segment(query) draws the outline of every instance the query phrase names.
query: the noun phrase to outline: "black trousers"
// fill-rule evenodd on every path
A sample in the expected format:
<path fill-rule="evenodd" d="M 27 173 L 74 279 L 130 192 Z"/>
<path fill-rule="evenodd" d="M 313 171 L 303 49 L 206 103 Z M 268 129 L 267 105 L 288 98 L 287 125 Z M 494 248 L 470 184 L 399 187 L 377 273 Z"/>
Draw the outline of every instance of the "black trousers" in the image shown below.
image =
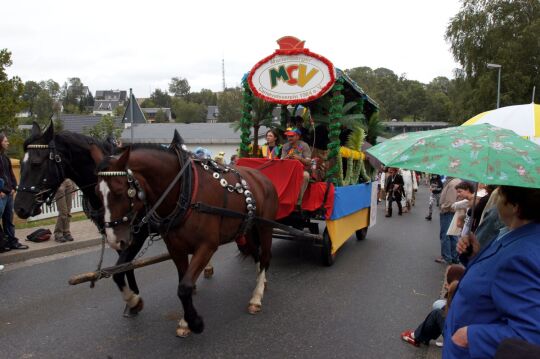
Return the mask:
<path fill-rule="evenodd" d="M 394 202 L 395 201 L 398 207 L 399 214 L 403 213 L 402 212 L 401 195 L 392 193 L 391 191 L 389 194 L 388 192 L 388 199 L 387 197 L 388 204 L 387 209 L 388 215 L 392 215 L 392 202 Z"/>
<path fill-rule="evenodd" d="M 430 312 L 426 318 L 418 327 L 415 331 L 414 334 L 416 340 L 423 343 L 428 344 L 430 340 L 434 340 L 438 338 L 442 333 L 444 326 L 445 319 L 443 309 L 437 309 Z"/>

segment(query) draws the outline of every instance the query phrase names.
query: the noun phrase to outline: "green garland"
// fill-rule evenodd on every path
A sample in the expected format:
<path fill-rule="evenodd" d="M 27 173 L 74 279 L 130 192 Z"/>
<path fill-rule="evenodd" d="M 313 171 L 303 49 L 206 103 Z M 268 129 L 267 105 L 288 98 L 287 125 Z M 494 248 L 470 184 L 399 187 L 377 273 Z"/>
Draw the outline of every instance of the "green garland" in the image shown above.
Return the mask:
<path fill-rule="evenodd" d="M 241 140 L 239 157 L 249 157 L 251 141 L 250 142 L 251 128 L 253 124 L 251 112 L 253 107 L 253 95 L 247 81 L 243 81 L 243 104 L 242 117 L 240 120 Z"/>
<path fill-rule="evenodd" d="M 342 113 L 344 101 L 344 97 L 341 93 L 344 87 L 343 84 L 343 79 L 338 78 L 332 89 L 332 97 L 330 101 L 329 118 L 330 123 L 329 128 L 329 139 L 327 159 L 328 159 L 329 163 L 333 163 L 332 167 L 326 172 L 326 180 L 329 180 L 337 186 L 341 186 L 343 183 L 342 162 L 340 152 L 340 141 L 341 125 L 340 120 L 343 115 Z"/>

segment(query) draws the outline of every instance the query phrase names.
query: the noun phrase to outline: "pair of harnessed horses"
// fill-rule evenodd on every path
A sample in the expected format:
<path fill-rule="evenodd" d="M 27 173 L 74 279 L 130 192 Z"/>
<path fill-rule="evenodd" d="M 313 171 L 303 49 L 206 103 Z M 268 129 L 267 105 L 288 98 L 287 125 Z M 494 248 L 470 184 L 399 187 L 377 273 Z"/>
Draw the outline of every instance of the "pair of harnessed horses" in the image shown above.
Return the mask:
<path fill-rule="evenodd" d="M 52 124 L 42 133 L 38 125 L 34 124 L 31 135 L 24 143 L 25 156 L 21 164 L 21 182 L 15 204 L 15 212 L 23 219 L 37 214 L 42 203 L 50 201 L 58 187 L 65 178 L 71 178 L 83 192 L 90 209 L 89 214 L 109 243 L 119 254 L 118 264 L 130 262 L 139 251 L 150 233 L 156 231 L 161 235 L 174 262 L 179 276 L 178 295 L 185 310 L 176 330 L 177 336 L 186 337 L 190 332 L 201 333 L 205 325 L 194 307 L 192 297 L 196 280 L 219 245 L 235 240 L 241 252 L 254 258 L 257 268 L 257 283 L 248 306 L 249 313 L 254 314 L 260 311 L 271 254 L 272 228 L 271 222 L 275 219 L 278 203 L 277 194 L 271 182 L 258 171 L 247 168 L 224 167 L 210 160 L 197 160 L 183 149 L 183 140 L 176 132 L 170 147 L 142 145 L 121 149 L 117 155 L 113 155 L 111 149 L 92 138 L 64 131 L 55 134 Z M 134 316 L 143 308 L 133 270 L 112 275 L 126 302 L 125 316 Z"/>

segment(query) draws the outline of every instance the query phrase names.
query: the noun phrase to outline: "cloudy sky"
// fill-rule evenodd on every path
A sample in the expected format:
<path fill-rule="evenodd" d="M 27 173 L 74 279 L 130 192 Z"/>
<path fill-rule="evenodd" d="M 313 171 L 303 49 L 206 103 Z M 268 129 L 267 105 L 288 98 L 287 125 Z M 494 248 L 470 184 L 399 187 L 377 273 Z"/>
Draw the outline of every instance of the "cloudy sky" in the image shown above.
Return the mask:
<path fill-rule="evenodd" d="M 326 57 L 341 69 L 363 66 L 388 68 L 411 79 L 427 83 L 437 76 L 452 77 L 452 70 L 458 67 L 451 55 L 444 34 L 447 24 L 460 8 L 459 0 L 381 0 L 377 1 L 355 0 L 312 1 L 298 0 L 247 1 L 199 0 L 182 1 L 100 0 L 86 1 L 60 0 L 13 0 L 3 3 L 0 24 L 0 47 L 12 52 L 13 65 L 8 69 L 8 74 L 20 76 L 24 82 L 52 79 L 62 84 L 70 77 L 79 77 L 93 93 L 97 90 L 133 88 L 136 97 L 146 97 L 157 88 L 166 90 L 172 77 L 187 77 L 193 92 L 205 88 L 220 92 L 222 86 L 222 59 L 225 59 L 225 78 L 227 87 L 238 85 L 243 75 L 259 60 L 271 54 L 277 47 L 275 40 L 288 34 L 306 41 L 307 48 Z"/>

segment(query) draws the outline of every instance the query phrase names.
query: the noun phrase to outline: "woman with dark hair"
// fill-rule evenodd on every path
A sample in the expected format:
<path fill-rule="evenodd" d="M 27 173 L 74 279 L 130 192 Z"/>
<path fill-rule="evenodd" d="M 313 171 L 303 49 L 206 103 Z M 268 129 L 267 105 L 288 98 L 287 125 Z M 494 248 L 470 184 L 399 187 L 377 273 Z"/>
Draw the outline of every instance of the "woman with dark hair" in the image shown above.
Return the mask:
<path fill-rule="evenodd" d="M 9 141 L 7 137 L 4 133 L 0 133 L 0 177 L 3 181 L 3 186 L 0 190 L 0 215 L 2 218 L 3 233 L 4 237 L 7 242 L 7 246 L 11 249 L 28 249 L 28 245 L 22 245 L 15 236 L 15 228 L 13 222 L 13 196 L 17 186 L 17 182 L 12 167 L 10 159 L 7 157 L 6 152 L 9 146 Z"/>
<path fill-rule="evenodd" d="M 281 145 L 278 144 L 279 138 L 277 131 L 273 129 L 271 129 L 266 132 L 266 139 L 267 143 L 261 147 L 262 157 L 269 159 L 279 159 L 281 154 Z"/>
<path fill-rule="evenodd" d="M 461 238 L 458 244 L 458 253 L 466 253 L 468 246 L 472 245 L 472 257 L 468 263 L 467 270 L 458 287 L 445 323 L 445 332 L 443 358 L 452 358 L 493 357 L 500 342 L 508 338 L 519 338 L 533 344 L 540 344 L 540 212 L 538 206 L 540 202 L 540 189 L 534 189 L 506 186 L 500 186 L 497 208 L 501 221 L 507 226 L 500 231 L 499 235 L 480 251 L 478 242 L 472 234 Z"/>

